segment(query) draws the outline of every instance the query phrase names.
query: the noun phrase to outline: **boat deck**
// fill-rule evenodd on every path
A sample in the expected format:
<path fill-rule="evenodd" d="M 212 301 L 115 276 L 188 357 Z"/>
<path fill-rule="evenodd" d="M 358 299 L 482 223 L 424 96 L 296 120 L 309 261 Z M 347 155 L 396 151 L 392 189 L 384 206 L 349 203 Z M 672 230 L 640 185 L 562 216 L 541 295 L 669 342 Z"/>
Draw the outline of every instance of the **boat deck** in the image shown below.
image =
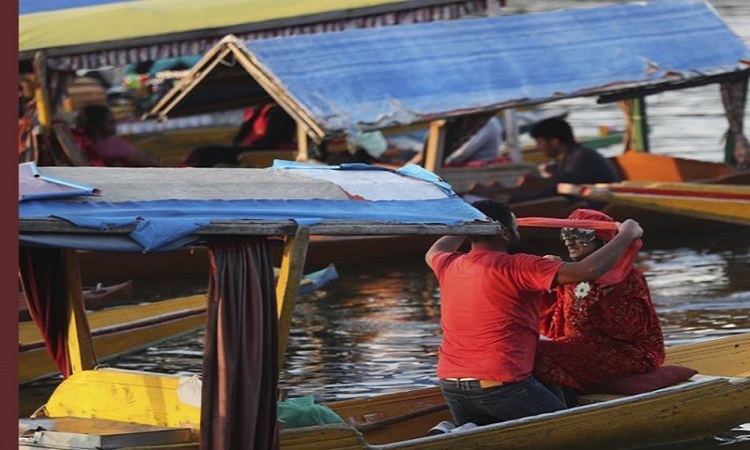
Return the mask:
<path fill-rule="evenodd" d="M 125 447 L 148 446 L 166 446 L 171 449 L 180 448 L 197 448 L 197 442 L 192 438 L 191 428 L 163 427 L 135 424 L 109 420 L 69 417 L 59 418 L 27 419 L 19 419 L 19 449 L 54 448 L 76 448 L 107 449 Z"/>

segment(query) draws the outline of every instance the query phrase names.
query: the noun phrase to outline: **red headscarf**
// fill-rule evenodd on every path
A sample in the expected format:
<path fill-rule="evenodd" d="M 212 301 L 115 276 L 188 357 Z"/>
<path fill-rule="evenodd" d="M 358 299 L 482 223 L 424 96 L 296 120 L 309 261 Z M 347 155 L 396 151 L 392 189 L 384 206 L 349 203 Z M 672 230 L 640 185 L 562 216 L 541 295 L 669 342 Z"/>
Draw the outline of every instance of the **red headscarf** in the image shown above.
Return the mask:
<path fill-rule="evenodd" d="M 642 246 L 642 239 L 634 239 L 625 250 L 620 258 L 614 267 L 596 280 L 597 284 L 604 286 L 616 284 L 625 279 L 634 266 L 634 260 L 637 253 Z M 568 219 L 577 220 L 590 220 L 616 222 L 611 217 L 599 211 L 587 209 L 575 209 L 568 217 Z M 595 229 L 595 236 L 599 239 L 608 242 L 614 238 L 616 231 L 609 229 Z"/>

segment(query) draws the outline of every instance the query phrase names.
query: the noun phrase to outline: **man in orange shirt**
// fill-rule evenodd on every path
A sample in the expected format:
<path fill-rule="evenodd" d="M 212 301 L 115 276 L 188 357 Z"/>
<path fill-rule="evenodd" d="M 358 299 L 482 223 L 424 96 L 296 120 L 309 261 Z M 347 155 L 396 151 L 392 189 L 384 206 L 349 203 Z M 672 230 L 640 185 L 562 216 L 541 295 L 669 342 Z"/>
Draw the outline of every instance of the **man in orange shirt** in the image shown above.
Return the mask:
<path fill-rule="evenodd" d="M 480 211 L 503 225 L 501 233 L 494 236 L 471 236 L 471 252 L 465 253 L 458 251 L 466 237 L 460 236 L 445 236 L 436 241 L 426 254 L 426 262 L 437 276 L 441 293 L 441 325 L 444 337 L 439 349 L 438 370 L 442 392 L 458 425 L 470 422 L 482 425 L 564 409 L 565 403 L 559 388 L 542 384 L 532 376 L 534 357 L 539 337 L 538 324 L 541 293 L 563 284 L 594 280 L 612 268 L 632 240 L 640 237 L 643 231 L 635 220 L 628 220 L 619 225 L 619 235 L 581 262 L 564 262 L 527 254 L 512 254 L 520 242 L 515 216 L 505 204 L 490 200 L 483 200 L 472 204 Z"/>

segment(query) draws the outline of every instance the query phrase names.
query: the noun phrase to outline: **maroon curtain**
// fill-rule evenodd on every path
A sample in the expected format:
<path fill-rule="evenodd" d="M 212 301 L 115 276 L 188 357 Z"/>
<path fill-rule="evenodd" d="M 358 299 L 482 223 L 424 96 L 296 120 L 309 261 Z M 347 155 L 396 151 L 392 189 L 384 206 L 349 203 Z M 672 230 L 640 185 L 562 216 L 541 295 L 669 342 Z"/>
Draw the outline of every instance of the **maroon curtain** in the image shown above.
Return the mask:
<path fill-rule="evenodd" d="M 209 246 L 211 269 L 209 282 L 207 330 L 204 354 L 200 448 L 204 450 L 257 449 L 262 450 L 278 448 L 277 412 L 276 405 L 278 377 L 278 337 L 277 310 L 273 269 L 266 238 L 256 238 L 220 242 Z"/>
<path fill-rule="evenodd" d="M 66 343 L 67 329 L 66 296 L 67 292 L 66 267 L 63 249 L 20 247 L 19 252 L 19 274 L 31 317 L 39 329 L 44 340 L 48 352 L 64 377 L 69 377 L 71 370 L 68 351 Z"/>

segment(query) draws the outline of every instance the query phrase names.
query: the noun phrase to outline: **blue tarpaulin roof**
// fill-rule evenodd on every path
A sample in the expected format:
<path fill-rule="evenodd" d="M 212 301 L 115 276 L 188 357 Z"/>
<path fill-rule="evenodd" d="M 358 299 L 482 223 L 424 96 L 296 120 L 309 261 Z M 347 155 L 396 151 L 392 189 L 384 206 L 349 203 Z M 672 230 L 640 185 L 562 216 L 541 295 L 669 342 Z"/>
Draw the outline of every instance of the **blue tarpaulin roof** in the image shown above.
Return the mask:
<path fill-rule="evenodd" d="M 750 50 L 704 0 L 656 0 L 644 2 L 537 13 L 427 23 L 240 42 L 227 39 L 215 49 L 216 59 L 232 60 L 217 48 L 228 49 L 243 64 L 217 64 L 208 56 L 194 68 L 195 81 L 186 80 L 156 106 L 154 114 L 179 113 L 180 103 L 189 108 L 192 94 L 182 97 L 186 90 L 200 91 L 206 71 L 248 71 L 243 81 L 263 86 L 288 112 L 303 122 L 320 137 L 407 125 L 439 118 L 587 95 L 602 95 L 629 89 L 681 83 L 746 70 L 750 61 Z"/>
<path fill-rule="evenodd" d="M 85 167 L 38 167 L 39 173 L 43 176 L 85 188 L 77 194 L 71 191 L 65 199 L 57 195 L 57 183 L 50 183 L 51 197 L 40 196 L 19 202 L 20 242 L 26 245 L 50 245 L 94 250 L 147 251 L 170 250 L 194 243 L 201 237 L 197 235 L 219 222 L 228 223 L 232 231 L 213 229 L 213 234 L 279 234 L 282 227 L 296 224 L 310 226 L 314 235 L 316 227 L 324 227 L 324 234 L 387 234 L 381 231 L 386 227 L 390 234 L 441 234 L 469 224 L 480 235 L 497 231 L 497 224 L 491 224 L 485 216 L 465 202 L 431 173 L 413 165 L 397 171 L 363 165 L 325 166 L 279 162 L 273 168 L 263 169 L 119 168 Z M 254 231 L 237 232 L 238 227 L 248 226 L 250 220 Z M 94 187 L 98 195 L 92 196 L 88 187 Z M 26 185 L 18 183 L 22 196 Z"/>

